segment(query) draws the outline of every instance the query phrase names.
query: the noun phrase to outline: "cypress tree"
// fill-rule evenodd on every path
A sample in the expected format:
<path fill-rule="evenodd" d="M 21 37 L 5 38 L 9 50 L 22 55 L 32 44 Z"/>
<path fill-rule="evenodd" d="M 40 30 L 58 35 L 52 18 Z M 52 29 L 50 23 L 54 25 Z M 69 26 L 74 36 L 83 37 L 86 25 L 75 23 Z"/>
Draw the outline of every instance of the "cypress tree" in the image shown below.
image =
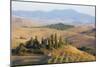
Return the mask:
<path fill-rule="evenodd" d="M 33 43 L 34 40 L 33 37 L 31 37 L 30 42 L 30 46 L 33 46 L 34 45 L 34 41 Z"/>
<path fill-rule="evenodd" d="M 45 48 L 43 47 L 45 47 L 44 42 L 44 40 L 42 36 L 41 43 L 41 47 Z"/>
<path fill-rule="evenodd" d="M 67 37 L 66 40 L 66 45 L 70 44 L 69 43 Z"/>
<path fill-rule="evenodd" d="M 48 47 L 48 39 L 44 39 L 43 41 L 44 43 L 43 42 L 44 47 Z"/>
<path fill-rule="evenodd" d="M 37 36 L 35 36 L 34 43 L 34 47 L 37 48 L 35 49 L 40 48 L 38 38 L 37 40 Z"/>
<path fill-rule="evenodd" d="M 54 40 L 55 44 L 55 48 L 58 48 L 57 36 L 57 34 L 55 32 L 55 36 Z"/>
<path fill-rule="evenodd" d="M 44 44 L 44 40 L 42 36 L 41 43 L 42 46 Z"/>
<path fill-rule="evenodd" d="M 48 39 L 48 49 L 52 49 L 52 47 L 51 42 L 49 37 Z"/>
<path fill-rule="evenodd" d="M 59 40 L 58 47 L 62 47 L 60 46 L 63 45 L 62 37 L 60 35 Z"/>
<path fill-rule="evenodd" d="M 54 46 L 54 40 L 53 36 L 54 38 L 53 33 L 50 38 L 51 44 L 53 48 Z"/>

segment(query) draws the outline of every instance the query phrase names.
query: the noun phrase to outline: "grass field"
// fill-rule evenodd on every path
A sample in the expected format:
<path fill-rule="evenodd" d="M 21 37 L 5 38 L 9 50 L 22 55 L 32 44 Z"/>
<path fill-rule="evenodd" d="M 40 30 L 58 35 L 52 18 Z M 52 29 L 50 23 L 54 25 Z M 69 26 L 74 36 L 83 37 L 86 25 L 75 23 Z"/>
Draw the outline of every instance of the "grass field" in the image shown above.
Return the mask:
<path fill-rule="evenodd" d="M 40 64 L 44 64 L 61 63 L 78 62 L 91 61 L 95 61 L 96 59 L 96 51 L 95 53 L 96 48 L 95 31 L 94 32 L 95 28 L 94 26 L 90 24 L 91 25 L 82 25 L 76 26 L 68 29 L 58 30 L 60 29 L 55 29 L 54 25 L 53 28 L 39 27 L 34 27 L 32 26 L 37 26 L 38 24 L 35 25 L 35 23 L 33 24 L 30 23 L 27 28 L 27 26 L 22 26 L 24 24 L 24 25 L 28 25 L 27 24 L 28 21 L 25 21 L 25 24 L 24 23 L 22 25 L 20 22 L 20 24 L 21 26 L 18 26 L 19 24 L 14 24 L 14 20 L 12 26 L 12 30 L 11 34 L 12 32 L 11 41 L 12 39 L 11 45 L 11 49 L 16 49 L 19 45 L 20 47 L 20 43 L 23 43 L 25 47 L 26 40 L 27 42 L 32 36 L 34 39 L 36 35 L 39 42 L 40 42 L 42 38 L 47 38 L 51 36 L 51 34 L 55 34 L 55 33 L 57 34 L 57 38 L 62 37 L 63 41 L 64 41 L 64 45 L 62 47 L 58 48 L 53 48 L 52 50 L 48 50 L 44 48 L 39 49 L 44 53 L 42 54 L 28 53 L 26 52 L 22 55 L 12 55 L 11 57 L 12 61 L 12 65 L 26 65 L 35 64 L 33 65 Z M 83 48 L 84 46 L 85 48 L 85 49 Z M 40 24 L 39 25 L 40 27 Z"/>

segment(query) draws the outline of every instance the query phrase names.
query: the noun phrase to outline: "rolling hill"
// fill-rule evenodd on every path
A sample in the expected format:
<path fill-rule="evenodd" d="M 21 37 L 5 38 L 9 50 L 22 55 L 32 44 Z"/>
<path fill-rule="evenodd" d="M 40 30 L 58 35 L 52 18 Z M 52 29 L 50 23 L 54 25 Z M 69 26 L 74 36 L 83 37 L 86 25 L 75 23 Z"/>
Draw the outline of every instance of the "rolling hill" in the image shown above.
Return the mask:
<path fill-rule="evenodd" d="M 12 31 L 11 33 L 13 34 L 11 40 L 12 38 L 11 47 L 13 49 L 19 46 L 21 44 L 19 43 L 24 43 L 32 37 L 37 36 L 38 40 L 40 41 L 42 37 L 46 38 L 50 36 L 52 34 L 57 33 L 58 37 L 61 36 L 66 42 L 66 39 L 70 41 L 71 41 L 71 43 L 64 46 L 60 48 L 51 50 L 44 49 L 40 49 L 44 52 L 44 55 L 38 54 L 33 54 L 35 53 L 29 54 L 23 54 L 27 56 L 14 56 L 10 57 L 12 58 L 13 65 L 17 65 L 21 64 L 19 65 L 30 64 L 45 64 L 50 63 L 48 64 L 55 63 L 64 63 L 73 62 L 77 62 L 81 61 L 79 62 L 91 61 L 95 61 L 96 59 L 95 55 L 92 54 L 94 51 L 94 54 L 96 54 L 95 49 L 96 51 L 95 47 L 96 49 L 96 43 L 95 36 L 90 34 L 95 34 L 96 30 L 94 26 L 90 24 L 86 25 L 75 26 L 71 25 L 65 25 L 64 23 L 52 24 L 44 26 L 40 26 L 43 24 L 38 24 L 40 23 L 32 20 L 26 19 L 25 19 L 17 17 L 18 18 L 14 17 L 14 19 L 12 21 Z M 85 46 L 86 47 L 92 47 L 93 49 L 92 53 L 91 54 L 91 50 L 89 50 L 86 48 L 84 49 L 83 47 Z M 49 57 L 49 54 L 53 56 Z M 80 48 L 81 46 L 82 48 Z M 29 56 L 30 55 L 32 56 Z M 42 61 L 44 62 L 41 62 Z"/>
<path fill-rule="evenodd" d="M 39 22 L 31 20 L 32 19 L 27 19 L 22 17 L 12 16 L 12 27 L 15 27 L 13 26 L 18 27 L 24 27 L 27 26 L 25 27 L 37 26 L 41 25 Z"/>
<path fill-rule="evenodd" d="M 95 56 L 94 56 L 90 54 L 80 50 L 70 45 L 66 45 L 68 46 L 64 46 L 63 48 L 56 49 L 49 51 L 45 49 L 42 50 L 46 53 L 44 54 L 46 55 L 34 54 L 30 56 L 12 56 L 13 66 L 14 66 L 17 65 L 15 66 L 20 65 L 30 65 L 35 64 L 33 65 L 38 64 L 47 64 L 62 63 L 76 62 L 80 62 L 95 61 L 96 60 Z M 47 56 L 50 54 L 53 56 L 51 57 Z"/>
<path fill-rule="evenodd" d="M 79 50 L 76 48 L 70 45 L 64 46 L 63 48 L 60 48 L 56 50 L 56 49 L 52 51 L 51 51 L 51 53 L 53 55 L 54 58 L 49 60 L 49 62 L 53 60 L 56 61 L 56 63 L 61 63 L 61 62 L 79 62 L 80 61 L 81 62 L 81 61 L 94 61 L 95 60 L 95 56 L 92 55 L 80 50 Z M 54 64 L 55 62 L 53 62 Z M 55 59 L 54 59 L 55 58 Z M 51 62 L 52 63 L 52 62 Z"/>
<path fill-rule="evenodd" d="M 96 28 L 92 28 L 94 29 L 91 29 L 87 31 L 81 32 L 81 34 L 86 34 L 87 35 L 94 36 L 95 38 L 96 34 Z"/>
<path fill-rule="evenodd" d="M 29 22 L 26 18 L 26 20 L 22 18 L 20 19 L 22 20 L 18 20 L 21 18 L 14 18 L 12 22 L 13 25 L 11 26 L 13 27 L 12 32 L 13 36 L 12 37 L 13 41 L 13 45 L 11 46 L 17 46 L 19 42 L 22 42 L 27 41 L 25 40 L 31 37 L 35 37 L 33 36 L 37 35 L 39 40 L 40 39 L 43 37 L 46 37 L 51 35 L 49 34 L 56 33 L 57 33 L 59 37 L 61 34 L 62 38 L 63 36 L 65 40 L 66 38 L 74 44 L 74 46 L 78 47 L 82 46 L 86 46 L 95 47 L 95 41 L 96 43 L 95 39 L 95 35 L 94 37 L 95 33 L 95 27 L 92 25 L 91 24 L 78 26 L 73 27 L 73 25 L 69 26 L 71 25 L 66 25 L 62 23 L 54 24 L 47 25 L 45 26 L 41 26 L 41 24 L 36 23 L 38 22 L 32 21 L 30 24 L 30 20 Z M 25 26 L 27 27 L 22 27 Z M 24 39 L 19 39 L 22 38 Z M 16 27 L 17 25 L 17 29 Z M 69 29 L 66 29 L 67 28 Z"/>

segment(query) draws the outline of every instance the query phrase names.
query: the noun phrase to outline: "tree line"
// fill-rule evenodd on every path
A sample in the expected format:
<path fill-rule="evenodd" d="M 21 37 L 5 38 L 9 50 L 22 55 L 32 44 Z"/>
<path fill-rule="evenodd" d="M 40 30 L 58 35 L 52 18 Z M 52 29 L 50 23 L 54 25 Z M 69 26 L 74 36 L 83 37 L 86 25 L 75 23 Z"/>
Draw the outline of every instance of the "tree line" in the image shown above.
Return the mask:
<path fill-rule="evenodd" d="M 18 54 L 20 51 L 25 52 L 25 50 L 31 50 L 29 51 L 33 50 L 38 49 L 38 50 L 42 48 L 48 49 L 49 50 L 56 49 L 62 47 L 63 43 L 64 44 L 63 40 L 61 36 L 58 38 L 57 33 L 50 35 L 50 37 L 44 38 L 42 36 L 41 41 L 39 41 L 37 36 L 33 37 L 35 38 L 32 37 L 27 41 L 24 43 L 20 43 L 20 44 L 14 51 L 13 49 L 13 53 L 14 53 Z"/>

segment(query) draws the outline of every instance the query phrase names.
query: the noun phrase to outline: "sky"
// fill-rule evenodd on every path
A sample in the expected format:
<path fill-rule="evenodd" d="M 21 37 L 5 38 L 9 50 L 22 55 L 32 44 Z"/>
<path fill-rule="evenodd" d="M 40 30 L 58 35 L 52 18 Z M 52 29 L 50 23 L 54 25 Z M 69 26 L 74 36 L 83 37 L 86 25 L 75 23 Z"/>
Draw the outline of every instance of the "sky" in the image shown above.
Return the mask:
<path fill-rule="evenodd" d="M 93 16 L 95 16 L 95 7 L 93 6 L 86 6 L 74 5 L 70 5 L 56 4 L 52 4 L 48 3 L 50 4 L 46 3 L 41 3 L 27 2 L 23 2 L 13 1 L 12 4 L 12 10 L 17 11 L 46 11 L 59 10 L 72 9 L 77 11 L 81 13 L 87 14 Z"/>

